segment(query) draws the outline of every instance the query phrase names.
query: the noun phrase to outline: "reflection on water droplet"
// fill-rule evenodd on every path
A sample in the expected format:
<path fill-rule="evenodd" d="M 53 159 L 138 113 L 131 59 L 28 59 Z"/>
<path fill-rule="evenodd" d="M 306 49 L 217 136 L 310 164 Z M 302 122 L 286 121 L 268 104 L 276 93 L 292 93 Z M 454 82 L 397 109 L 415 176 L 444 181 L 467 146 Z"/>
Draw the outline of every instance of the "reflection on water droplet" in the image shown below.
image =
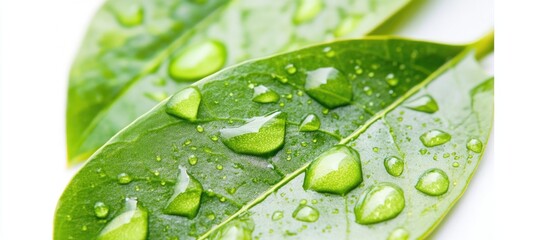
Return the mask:
<path fill-rule="evenodd" d="M 254 222 L 250 219 L 242 217 L 241 218 L 233 220 L 226 224 L 214 233 L 210 239 L 215 240 L 252 240 L 252 234 L 254 230 L 255 226 Z"/>
<path fill-rule="evenodd" d="M 338 70 L 334 68 L 321 68 L 307 72 L 307 77 L 305 85 L 305 90 L 307 94 L 324 106 L 331 109 L 341 106 L 347 105 L 351 103 L 353 96 L 352 87 L 347 77 Z"/>
<path fill-rule="evenodd" d="M 273 91 L 262 85 L 260 85 L 256 87 L 255 86 L 252 101 L 260 103 L 271 103 L 278 102 L 280 98 L 279 94 Z"/>
<path fill-rule="evenodd" d="M 299 131 L 304 132 L 308 132 L 315 131 L 319 129 L 321 124 L 320 119 L 314 114 L 308 114 L 301 122 L 299 127 Z"/>
<path fill-rule="evenodd" d="M 195 45 L 189 46 L 182 51 L 179 55 L 171 60 L 168 71 L 170 75 L 174 80 L 181 81 L 194 81 L 210 75 L 223 67 L 225 63 L 227 54 L 225 46 L 221 42 L 214 40 L 210 40 Z"/>
<path fill-rule="evenodd" d="M 431 130 L 425 133 L 420 136 L 420 139 L 424 146 L 428 147 L 432 147 L 444 144 L 451 140 L 451 135 L 447 133 L 440 130 Z"/>
<path fill-rule="evenodd" d="M 195 121 L 197 118 L 198 111 L 201 100 L 201 94 L 197 87 L 192 86 L 184 89 L 178 92 L 171 97 L 166 104 L 166 112 L 172 115 L 191 121 Z"/>
<path fill-rule="evenodd" d="M 476 153 L 480 153 L 482 151 L 483 147 L 483 143 L 479 140 L 475 138 L 468 140 L 466 147 L 468 147 L 466 148 Z"/>
<path fill-rule="evenodd" d="M 390 175 L 395 176 L 400 176 L 402 173 L 404 169 L 404 160 L 395 156 L 393 156 L 386 158 L 384 161 L 384 165 L 386 170 Z"/>
<path fill-rule="evenodd" d="M 357 186 L 362 182 L 362 174 L 360 157 L 357 151 L 347 146 L 340 145 L 332 148 L 323 153 L 312 162 L 306 170 L 304 183 L 303 185 L 304 189 L 310 189 L 319 192 L 342 195 L 346 194 Z"/>
<path fill-rule="evenodd" d="M 306 222 L 315 222 L 319 219 L 319 214 L 318 210 L 310 206 L 301 204 L 302 205 L 299 205 L 297 209 L 293 212 L 292 217 L 299 221 Z"/>
<path fill-rule="evenodd" d="M 357 223 L 362 224 L 370 224 L 382 222 L 396 217 L 401 213 L 405 205 L 405 198 L 402 189 L 393 184 L 387 183 L 381 183 L 367 188 L 360 198 L 355 206 L 354 211 Z"/>
<path fill-rule="evenodd" d="M 438 196 L 443 194 L 447 192 L 449 185 L 449 181 L 448 177 L 445 172 L 439 169 L 430 169 L 423 174 L 419 179 L 415 187 L 418 190 L 428 195 L 434 196 Z"/>
<path fill-rule="evenodd" d="M 122 212 L 108 223 L 101 231 L 97 239 L 100 240 L 107 240 L 130 239 L 146 239 L 148 231 L 148 214 L 147 210 L 142 207 L 135 199 L 128 198 L 126 201 L 125 207 Z"/>
<path fill-rule="evenodd" d="M 187 217 L 191 219 L 195 217 L 198 212 L 200 206 L 200 202 L 203 189 L 200 183 L 193 177 L 188 174 L 185 168 L 180 166 L 180 172 L 174 190 L 173 194 L 164 210 L 164 213 L 173 215 L 177 215 Z"/>
<path fill-rule="evenodd" d="M 274 221 L 276 221 L 282 219 L 283 217 L 284 216 L 282 211 L 275 211 L 272 215 L 271 219 Z"/>
<path fill-rule="evenodd" d="M 406 230 L 402 228 L 398 228 L 392 231 L 387 239 L 388 240 L 408 240 L 409 238 L 409 232 Z"/>
<path fill-rule="evenodd" d="M 107 206 L 102 202 L 96 202 L 94 206 L 94 212 L 96 217 L 99 218 L 106 218 L 109 212 L 109 207 Z"/>
<path fill-rule="evenodd" d="M 406 107 L 414 110 L 423 112 L 428 113 L 433 113 L 437 112 L 439 108 L 437 103 L 432 97 L 428 95 L 424 95 L 424 96 L 418 98 L 406 104 Z"/>
<path fill-rule="evenodd" d="M 300 24 L 309 21 L 313 19 L 319 14 L 322 9 L 324 5 L 321 0 L 299 0 L 297 4 L 298 4 L 295 12 L 293 18 L 293 22 L 296 24 Z"/>
<path fill-rule="evenodd" d="M 121 184 L 126 184 L 130 183 L 133 179 L 128 174 L 124 173 L 120 173 L 117 177 L 118 179 L 118 183 Z"/>
<path fill-rule="evenodd" d="M 238 153 L 254 155 L 264 155 L 273 153 L 282 147 L 284 143 L 286 119 L 286 115 L 280 112 L 276 112 L 265 116 L 252 118 L 245 124 L 241 126 L 232 128 L 232 127 L 221 129 L 220 133 L 222 141 L 228 148 Z"/>

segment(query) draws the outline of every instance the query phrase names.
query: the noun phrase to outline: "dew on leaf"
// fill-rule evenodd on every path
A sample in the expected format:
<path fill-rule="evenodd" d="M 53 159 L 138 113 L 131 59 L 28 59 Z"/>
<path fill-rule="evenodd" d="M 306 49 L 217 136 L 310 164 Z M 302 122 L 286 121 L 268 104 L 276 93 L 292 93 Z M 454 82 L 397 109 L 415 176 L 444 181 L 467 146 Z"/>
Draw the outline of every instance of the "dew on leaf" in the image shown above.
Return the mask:
<path fill-rule="evenodd" d="M 146 239 L 148 231 L 148 211 L 139 204 L 136 199 L 127 198 L 126 200 L 125 207 L 122 212 L 113 219 L 102 229 L 97 238 L 99 240 L 107 240 L 130 239 Z"/>
<path fill-rule="evenodd" d="M 302 120 L 299 127 L 299 131 L 303 132 L 307 132 L 316 131 L 320 128 L 321 123 L 319 117 L 314 114 L 307 114 Z"/>
<path fill-rule="evenodd" d="M 449 180 L 447 174 L 443 171 L 439 169 L 431 169 L 423 173 L 416 184 L 415 188 L 420 191 L 428 195 L 434 196 L 438 196 L 443 194 L 448 191 L 449 184 Z"/>
<path fill-rule="evenodd" d="M 318 210 L 310 206 L 302 204 L 300 204 L 297 209 L 293 212 L 292 217 L 297 220 L 299 221 L 306 222 L 316 222 L 318 219 L 320 214 L 319 214 Z"/>
<path fill-rule="evenodd" d="M 201 100 L 201 94 L 197 87 L 192 86 L 184 89 L 175 94 L 170 98 L 166 104 L 166 112 L 170 114 L 190 121 L 194 121 L 196 120 Z"/>
<path fill-rule="evenodd" d="M 401 188 L 393 184 L 387 183 L 380 183 L 366 189 L 359 199 L 355 206 L 354 211 L 357 223 L 365 225 L 377 223 L 389 220 L 399 215 L 405 207 L 405 200 L 403 192 Z"/>
<path fill-rule="evenodd" d="M 168 70 L 171 77 L 177 81 L 195 81 L 211 74 L 222 68 L 225 64 L 227 52 L 224 44 L 216 40 L 209 40 L 198 44 L 186 47 L 182 52 L 171 61 Z"/>
<path fill-rule="evenodd" d="M 172 215 L 185 216 L 183 217 L 194 218 L 198 212 L 200 206 L 200 202 L 203 189 L 200 183 L 193 177 L 188 174 L 186 168 L 180 166 L 179 168 L 180 172 L 172 195 L 164 209 L 164 213 Z"/>
<path fill-rule="evenodd" d="M 446 143 L 451 140 L 451 136 L 450 134 L 440 130 L 431 130 L 425 133 L 420 136 L 420 139 L 424 146 L 428 147 L 432 147 L 441 145 Z"/>

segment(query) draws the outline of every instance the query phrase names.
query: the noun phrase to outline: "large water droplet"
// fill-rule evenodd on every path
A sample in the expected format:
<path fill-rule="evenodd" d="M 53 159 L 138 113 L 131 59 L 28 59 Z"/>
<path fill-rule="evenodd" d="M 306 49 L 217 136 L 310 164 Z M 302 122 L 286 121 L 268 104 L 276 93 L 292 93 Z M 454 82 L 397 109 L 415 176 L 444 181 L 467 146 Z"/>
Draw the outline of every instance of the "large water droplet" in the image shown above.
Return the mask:
<path fill-rule="evenodd" d="M 117 3 L 112 3 L 110 6 L 115 14 L 116 18 L 120 24 L 129 27 L 135 26 L 141 24 L 143 20 L 143 9 L 142 5 L 137 2 L 133 1 L 120 1 Z"/>
<path fill-rule="evenodd" d="M 199 90 L 195 87 L 189 87 L 180 91 L 172 96 L 166 104 L 166 112 L 172 115 L 191 121 L 195 121 L 197 117 L 199 107 L 201 100 L 201 94 Z"/>
<path fill-rule="evenodd" d="M 483 144 L 480 140 L 473 138 L 468 141 L 466 146 L 467 148 L 468 149 L 476 153 L 480 153 L 481 152 L 483 148 Z"/>
<path fill-rule="evenodd" d="M 409 238 L 409 232 L 406 230 L 402 228 L 398 228 L 392 231 L 387 239 L 388 240 L 408 240 Z"/>
<path fill-rule="evenodd" d="M 169 66 L 169 73 L 172 78 L 179 81 L 194 81 L 209 75 L 220 69 L 224 66 L 226 59 L 226 51 L 225 47 L 221 42 L 214 40 L 210 40 L 199 44 L 188 47 L 172 60 Z"/>
<path fill-rule="evenodd" d="M 404 169 L 404 160 L 395 156 L 393 156 L 386 158 L 384 161 L 384 165 L 386 170 L 390 175 L 395 176 L 400 176 L 402 173 Z"/>
<path fill-rule="evenodd" d="M 331 193 L 335 194 L 344 195 L 359 185 L 362 181 L 362 174 L 360 157 L 357 151 L 347 146 L 340 145 L 332 148 L 323 153 L 312 162 L 306 170 L 304 184 L 304 189 L 310 189 L 319 192 Z"/>
<path fill-rule="evenodd" d="M 133 180 L 132 177 L 125 173 L 120 173 L 117 177 L 119 185 L 120 184 L 127 184 L 131 182 Z"/>
<path fill-rule="evenodd" d="M 304 132 L 308 132 L 315 131 L 319 129 L 321 124 L 320 119 L 314 114 L 308 114 L 301 122 L 299 127 L 299 131 Z"/>
<path fill-rule="evenodd" d="M 424 146 L 428 147 L 432 147 L 444 144 L 451 140 L 451 135 L 448 133 L 438 130 L 434 129 L 436 130 L 431 130 L 425 133 L 420 136 L 420 139 Z"/>
<path fill-rule="evenodd" d="M 235 219 L 226 224 L 221 228 L 214 233 L 210 239 L 215 240 L 252 240 L 252 234 L 254 230 L 255 225 L 251 219 L 239 218 L 241 219 Z"/>
<path fill-rule="evenodd" d="M 322 10 L 323 6 L 322 0 L 299 0 L 297 8 L 294 14 L 293 19 L 294 23 L 299 24 L 309 21 L 316 17 L 321 10 Z"/>
<path fill-rule="evenodd" d="M 190 218 L 194 218 L 198 212 L 200 206 L 200 202 L 203 189 L 200 183 L 195 179 L 191 176 L 189 176 L 185 168 L 180 166 L 180 173 L 178 177 L 177 182 L 175 186 L 173 194 L 164 210 L 165 213 L 175 215 L 184 216 Z"/>
<path fill-rule="evenodd" d="M 449 181 L 448 177 L 445 172 L 439 169 L 430 169 L 423 174 L 419 179 L 415 187 L 418 190 L 428 195 L 434 196 L 438 196 L 443 194 L 447 192 L 449 185 Z"/>
<path fill-rule="evenodd" d="M 368 188 L 361 196 L 354 209 L 357 224 L 370 224 L 377 223 L 391 219 L 399 215 L 402 211 L 405 205 L 405 200 L 403 192 L 398 186 L 388 183 L 382 183 Z"/>
<path fill-rule="evenodd" d="M 124 210 L 104 227 L 100 233 L 97 239 L 100 240 L 108 240 L 131 239 L 142 240 L 146 239 L 148 230 L 148 211 L 138 204 L 137 200 L 128 198 L 126 200 L 126 204 Z"/>
<path fill-rule="evenodd" d="M 354 31 L 360 23 L 360 22 L 362 18 L 361 16 L 355 16 L 348 16 L 346 17 L 339 23 L 334 32 L 334 37 L 339 37 L 344 36 Z"/>
<path fill-rule="evenodd" d="M 313 222 L 317 221 L 319 217 L 319 213 L 318 210 L 310 206 L 302 204 L 300 204 L 297 209 L 293 212 L 292 217 L 299 221 L 306 222 Z"/>
<path fill-rule="evenodd" d="M 420 97 L 406 104 L 406 107 L 414 110 L 423 112 L 428 113 L 433 113 L 437 112 L 439 108 L 437 103 L 431 96 L 427 95 Z"/>
<path fill-rule="evenodd" d="M 94 212 L 96 217 L 99 218 L 103 218 L 107 217 L 107 216 L 109 212 L 109 207 L 102 202 L 96 202 L 94 206 Z"/>
<path fill-rule="evenodd" d="M 278 102 L 280 98 L 279 94 L 262 85 L 258 85 L 260 86 L 254 87 L 254 94 L 252 100 L 252 101 L 260 103 L 271 103 Z"/>
<path fill-rule="evenodd" d="M 255 155 L 261 155 L 270 154 L 281 148 L 284 144 L 285 130 L 286 116 L 280 112 L 276 112 L 265 116 L 252 118 L 245 124 L 239 127 L 231 128 L 225 128 L 220 131 L 222 141 L 227 147 L 236 152 L 239 153 Z"/>
<path fill-rule="evenodd" d="M 326 107 L 332 109 L 336 107 L 347 105 L 351 103 L 353 96 L 352 87 L 346 76 L 338 70 L 334 68 L 329 67 L 327 68 L 321 68 L 308 72 L 305 85 L 305 90 L 308 95 Z"/>

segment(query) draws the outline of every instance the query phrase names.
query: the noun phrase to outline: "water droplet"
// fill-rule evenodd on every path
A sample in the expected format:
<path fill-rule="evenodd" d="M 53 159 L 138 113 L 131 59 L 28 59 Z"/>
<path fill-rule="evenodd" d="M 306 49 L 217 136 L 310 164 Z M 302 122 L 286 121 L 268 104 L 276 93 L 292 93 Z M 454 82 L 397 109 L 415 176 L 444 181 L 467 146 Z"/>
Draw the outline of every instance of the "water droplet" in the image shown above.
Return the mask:
<path fill-rule="evenodd" d="M 252 240 L 252 234 L 254 230 L 255 225 L 251 219 L 245 218 L 241 218 L 239 219 L 235 219 L 226 224 L 221 228 L 214 233 L 210 239 L 215 240 Z"/>
<path fill-rule="evenodd" d="M 315 131 L 319 129 L 321 124 L 320 119 L 314 114 L 308 114 L 301 122 L 299 127 L 299 131 L 304 132 L 308 132 Z"/>
<path fill-rule="evenodd" d="M 424 155 L 428 153 L 428 150 L 424 148 L 423 148 L 419 150 L 420 154 L 423 155 Z"/>
<path fill-rule="evenodd" d="M 109 212 L 109 207 L 102 202 L 96 202 L 94 206 L 94 212 L 96 217 L 99 218 L 106 218 Z"/>
<path fill-rule="evenodd" d="M 453 162 L 452 166 L 457 168 L 458 167 L 461 165 L 457 162 Z"/>
<path fill-rule="evenodd" d="M 424 173 L 419 179 L 415 187 L 418 190 L 428 195 L 434 196 L 438 196 L 443 194 L 447 192 L 449 185 L 449 181 L 448 177 L 445 172 L 439 169 L 430 169 Z"/>
<path fill-rule="evenodd" d="M 222 142 L 230 149 L 238 153 L 257 155 L 271 154 L 282 147 L 284 143 L 285 131 L 286 115 L 279 112 L 275 112 L 265 116 L 252 118 L 245 124 L 239 127 L 231 128 L 225 128 L 220 131 Z"/>
<path fill-rule="evenodd" d="M 196 126 L 196 130 L 199 134 L 200 133 L 204 132 L 204 128 L 200 125 L 198 125 Z"/>
<path fill-rule="evenodd" d="M 172 96 L 166 104 L 166 112 L 172 115 L 191 121 L 195 121 L 197 118 L 198 111 L 201 100 L 201 94 L 199 90 L 195 87 L 189 87 L 180 91 Z"/>
<path fill-rule="evenodd" d="M 118 183 L 121 184 L 127 184 L 129 183 L 133 180 L 132 177 L 125 173 L 121 173 L 117 176 L 118 180 Z"/>
<path fill-rule="evenodd" d="M 330 48 L 332 47 L 326 47 L 323 49 L 323 53 L 324 52 L 326 57 L 331 58 L 335 56 L 335 51 Z"/>
<path fill-rule="evenodd" d="M 223 166 L 219 164 L 217 165 L 216 166 L 217 171 L 218 170 L 222 170 L 223 168 Z"/>
<path fill-rule="evenodd" d="M 432 147 L 444 144 L 451 140 L 451 135 L 447 133 L 440 130 L 431 130 L 425 133 L 420 136 L 420 139 L 424 146 L 428 147 Z"/>
<path fill-rule="evenodd" d="M 363 88 L 364 92 L 369 96 L 371 96 L 373 94 L 373 90 L 371 89 L 372 88 L 367 86 Z"/>
<path fill-rule="evenodd" d="M 320 192 L 342 195 L 346 194 L 357 186 L 362 182 L 362 174 L 360 157 L 357 151 L 347 146 L 340 145 L 332 148 L 323 153 L 312 162 L 306 170 L 304 183 L 303 185 L 304 189 L 309 189 Z"/>
<path fill-rule="evenodd" d="M 370 224 L 382 222 L 393 218 L 399 215 L 402 211 L 405 205 L 405 200 L 403 192 L 398 186 L 388 183 L 382 183 L 370 187 L 363 193 L 355 206 L 354 211 L 357 223 L 362 224 Z"/>
<path fill-rule="evenodd" d="M 313 19 L 319 14 L 323 7 L 323 5 L 322 0 L 299 0 L 298 3 L 296 10 L 293 17 L 293 22 L 296 24 L 300 24 L 306 22 L 307 22 Z"/>
<path fill-rule="evenodd" d="M 273 91 L 262 85 L 260 85 L 256 87 L 255 86 L 252 101 L 260 103 L 271 103 L 278 102 L 280 98 L 279 94 Z"/>
<path fill-rule="evenodd" d="M 136 26 L 141 24 L 143 20 L 143 7 L 137 2 L 124 1 L 126 2 L 113 3 L 109 5 L 114 12 L 116 17 L 116 18 L 120 24 L 129 27 Z"/>
<path fill-rule="evenodd" d="M 393 87 L 397 85 L 398 85 L 399 81 L 397 78 L 395 78 L 394 74 L 391 73 L 386 76 L 386 81 L 389 85 Z"/>
<path fill-rule="evenodd" d="M 97 239 L 100 240 L 135 239 L 146 239 L 148 231 L 148 214 L 147 210 L 142 207 L 135 199 L 127 198 L 126 200 L 125 207 L 121 214 L 120 214 L 110 221 L 101 231 Z"/>
<path fill-rule="evenodd" d="M 276 221 L 282 219 L 284 216 L 282 211 L 275 211 L 272 215 L 271 219 L 274 221 Z"/>
<path fill-rule="evenodd" d="M 285 69 L 287 73 L 291 75 L 296 73 L 297 72 L 297 68 L 292 64 L 289 64 L 285 66 Z"/>
<path fill-rule="evenodd" d="M 467 148 L 468 149 L 476 153 L 480 153 L 481 152 L 483 148 L 483 144 L 480 140 L 473 138 L 468 141 L 466 146 Z"/>
<path fill-rule="evenodd" d="M 318 210 L 310 206 L 301 204 L 302 205 L 299 205 L 297 209 L 293 212 L 292 217 L 299 221 L 306 222 L 314 222 L 318 220 L 319 216 L 319 214 Z"/>
<path fill-rule="evenodd" d="M 210 41 L 203 42 L 196 45 L 189 46 L 183 50 L 180 54 L 171 61 L 169 67 L 169 74 L 174 80 L 181 81 L 194 81 L 210 75 L 223 67 L 225 63 L 227 54 L 225 46 L 221 42 L 214 40 L 208 40 Z"/>
<path fill-rule="evenodd" d="M 339 37 L 344 36 L 354 31 L 360 23 L 360 22 L 362 18 L 361 16 L 355 16 L 348 16 L 346 17 L 339 23 L 334 32 L 334 37 Z"/>
<path fill-rule="evenodd" d="M 406 230 L 402 228 L 398 228 L 392 231 L 387 239 L 388 240 L 408 240 L 409 238 L 409 232 Z"/>
<path fill-rule="evenodd" d="M 348 79 L 338 70 L 334 68 L 321 68 L 307 72 L 307 77 L 305 85 L 305 90 L 307 94 L 327 108 L 333 109 L 333 108 L 350 104 L 353 96 L 352 87 Z"/>
<path fill-rule="evenodd" d="M 390 156 L 392 157 L 385 158 L 384 163 L 385 168 L 388 173 L 393 176 L 400 176 L 402 173 L 404 169 L 404 160 L 395 156 Z"/>
<path fill-rule="evenodd" d="M 177 215 L 187 217 L 191 219 L 195 217 L 198 212 L 200 205 L 200 201 L 203 189 L 200 183 L 193 177 L 188 174 L 185 168 L 180 166 L 180 173 L 178 177 L 177 182 L 175 186 L 173 194 L 164 210 L 164 213 L 173 215 Z"/>
<path fill-rule="evenodd" d="M 379 152 L 379 148 L 378 147 L 374 147 L 372 148 L 373 152 L 378 153 Z"/>
<path fill-rule="evenodd" d="M 414 100 L 413 100 L 406 104 L 406 107 L 414 110 L 423 112 L 428 113 L 433 113 L 437 112 L 439 108 L 437 103 L 432 97 L 428 95 L 424 95 L 424 96 L 418 98 Z"/>

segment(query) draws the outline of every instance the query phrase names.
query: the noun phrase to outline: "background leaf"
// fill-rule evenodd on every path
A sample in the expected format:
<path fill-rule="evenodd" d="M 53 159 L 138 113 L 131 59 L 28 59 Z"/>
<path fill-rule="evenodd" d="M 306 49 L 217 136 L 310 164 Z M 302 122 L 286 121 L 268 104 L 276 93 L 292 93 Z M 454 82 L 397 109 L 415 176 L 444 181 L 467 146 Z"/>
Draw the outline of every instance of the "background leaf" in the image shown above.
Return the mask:
<path fill-rule="evenodd" d="M 67 142 L 69 164 L 84 160 L 118 131 L 178 89 L 221 68 L 250 58 L 263 56 L 338 37 L 358 37 L 370 31 L 410 1 L 409 0 L 327 1 L 258 1 L 254 0 L 226 1 L 217 0 L 195 1 L 160 0 L 154 1 L 120 0 L 108 0 L 95 16 L 71 70 L 68 96 L 67 117 Z M 179 64 L 171 65 L 173 59 L 177 60 L 183 55 L 191 55 L 204 61 L 198 61 L 194 58 L 181 58 Z M 190 64 L 196 62 L 203 63 L 196 65 Z"/>
<path fill-rule="evenodd" d="M 122 213 L 125 199 L 134 197 L 148 213 L 148 238 L 178 238 L 219 236 L 233 228 L 241 233 L 263 238 L 287 238 L 338 237 L 383 239 L 391 235 L 408 235 L 412 239 L 427 235 L 461 196 L 479 161 L 490 130 L 493 110 L 493 80 L 489 80 L 475 61 L 470 46 L 455 46 L 399 39 L 373 38 L 329 43 L 274 57 L 253 61 L 222 71 L 195 84 L 202 96 L 197 120 L 192 122 L 167 114 L 165 104 L 160 104 L 115 136 L 92 157 L 69 184 L 58 205 L 55 227 L 55 239 L 96 237 L 109 222 Z M 313 159 L 338 144 L 344 144 L 359 152 L 364 182 L 344 196 L 303 190 L 303 173 Z M 286 118 L 284 145 L 273 154 L 260 156 L 237 154 L 219 138 L 221 130 L 243 126 L 247 119 L 267 115 L 279 110 Z M 406 204 L 394 219 L 368 225 L 357 224 L 353 210 L 360 196 L 373 186 L 395 186 L 402 190 Z M 306 80 L 316 71 L 325 68 L 337 69 L 351 86 L 353 100 L 347 105 L 329 108 L 307 90 Z M 164 214 L 163 210 L 173 194 L 181 166 L 202 186 L 203 192 L 198 214 L 193 218 Z M 437 197 L 418 190 L 419 179 L 434 168 L 448 176 L 447 190 Z M 252 101 L 255 86 L 265 86 L 281 96 L 275 103 L 259 103 Z M 426 147 L 420 137 L 434 130 L 442 131 L 452 136 L 439 146 Z M 320 118 L 320 129 L 312 132 L 298 132 L 300 121 L 311 112 Z M 385 159 L 392 156 L 404 159 L 403 173 L 398 176 L 390 175 L 385 168 Z M 428 95 L 437 102 L 438 110 L 432 113 L 417 110 L 417 100 Z M 104 218 L 95 217 L 94 209 L 98 201 L 109 207 L 109 214 Z M 472 138 L 480 142 L 480 146 L 466 148 Z M 287 69 L 290 63 L 296 71 Z"/>

